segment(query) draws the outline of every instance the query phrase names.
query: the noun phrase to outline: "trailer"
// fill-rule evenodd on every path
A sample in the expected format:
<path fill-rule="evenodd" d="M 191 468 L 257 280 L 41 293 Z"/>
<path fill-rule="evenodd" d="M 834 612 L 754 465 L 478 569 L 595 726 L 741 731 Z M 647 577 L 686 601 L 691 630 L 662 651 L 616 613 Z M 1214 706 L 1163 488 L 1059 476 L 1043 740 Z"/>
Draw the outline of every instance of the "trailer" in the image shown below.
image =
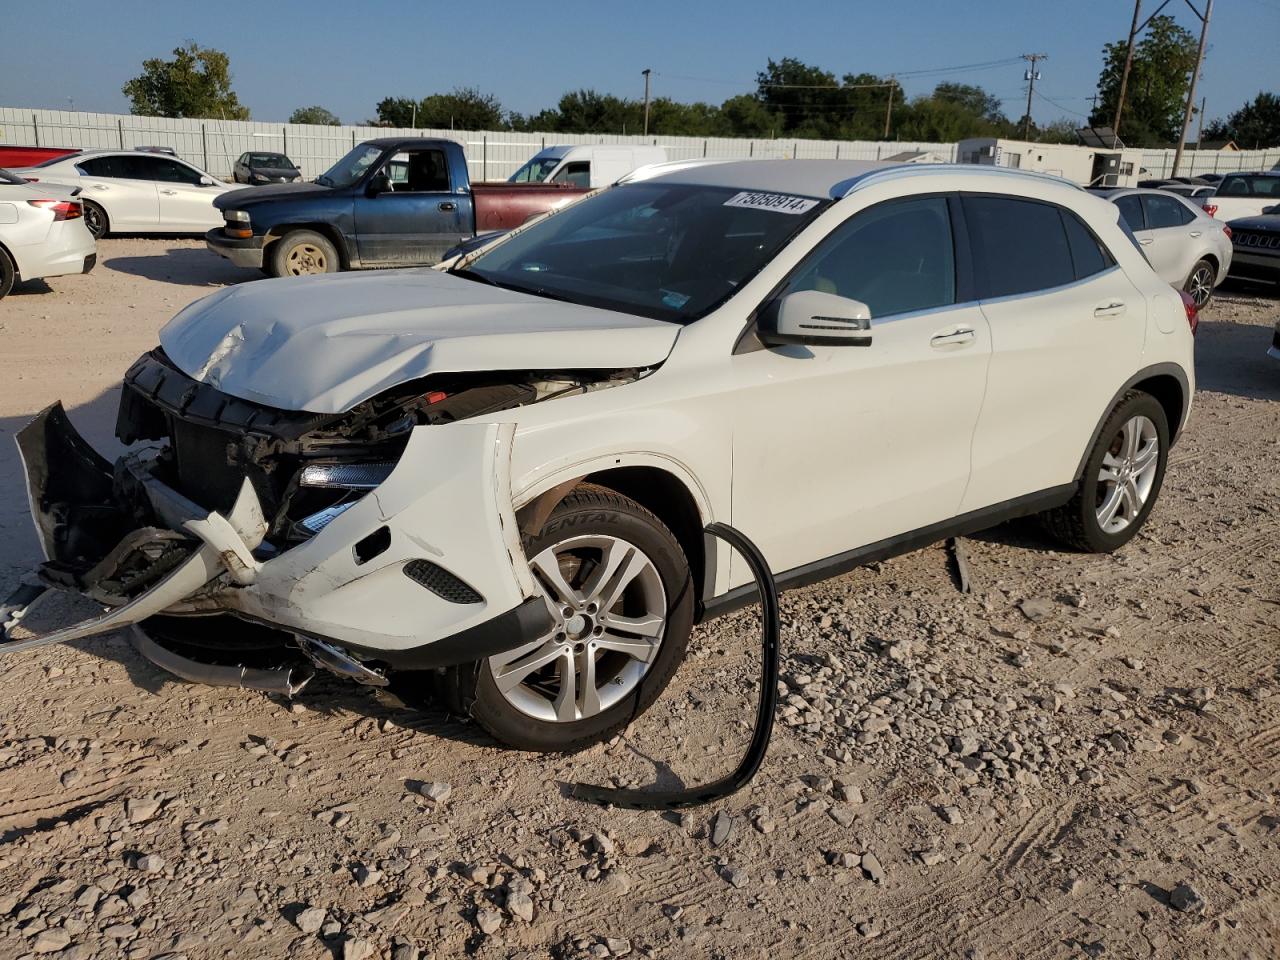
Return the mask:
<path fill-rule="evenodd" d="M 1085 186 L 1123 187 L 1134 186 L 1144 171 L 1142 166 L 1143 150 L 1121 147 L 1113 149 L 1063 144 L 1049 144 L 990 137 L 965 139 L 957 145 L 958 162 L 1006 167 L 1056 175 Z"/>

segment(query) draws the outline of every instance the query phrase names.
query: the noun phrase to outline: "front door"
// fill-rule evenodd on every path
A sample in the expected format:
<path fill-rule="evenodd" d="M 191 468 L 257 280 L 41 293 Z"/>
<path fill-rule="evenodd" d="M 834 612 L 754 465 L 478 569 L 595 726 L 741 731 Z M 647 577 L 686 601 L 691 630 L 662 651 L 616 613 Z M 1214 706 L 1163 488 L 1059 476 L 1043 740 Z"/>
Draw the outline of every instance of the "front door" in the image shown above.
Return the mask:
<path fill-rule="evenodd" d="M 732 358 L 735 382 L 742 384 L 733 438 L 733 523 L 759 543 L 773 571 L 782 573 L 954 517 L 969 479 L 970 447 L 982 399 L 991 343 L 983 313 L 968 297 L 968 271 L 957 267 L 948 197 L 936 196 L 887 202 L 862 211 L 834 231 L 796 271 L 783 293 L 816 289 L 866 303 L 871 313 L 871 343 L 866 346 L 784 346 L 739 353 Z M 733 581 L 744 581 L 745 571 L 735 566 Z"/>
<path fill-rule="evenodd" d="M 148 167 L 150 177 L 156 181 L 159 203 L 159 220 L 161 227 L 174 231 L 204 232 L 223 223 L 222 213 L 213 206 L 213 199 L 221 192 L 215 184 L 202 184 L 203 175 L 199 170 L 173 159 L 156 156 L 149 156 L 140 158 Z"/>
<path fill-rule="evenodd" d="M 354 204 L 357 249 L 362 263 L 367 266 L 408 266 L 437 263 L 448 249 L 471 236 L 471 201 L 469 195 L 452 192 L 446 153 L 438 148 L 400 152 L 388 158 L 372 179 L 385 174 L 391 189 L 375 193 L 365 191 L 357 196 Z"/>

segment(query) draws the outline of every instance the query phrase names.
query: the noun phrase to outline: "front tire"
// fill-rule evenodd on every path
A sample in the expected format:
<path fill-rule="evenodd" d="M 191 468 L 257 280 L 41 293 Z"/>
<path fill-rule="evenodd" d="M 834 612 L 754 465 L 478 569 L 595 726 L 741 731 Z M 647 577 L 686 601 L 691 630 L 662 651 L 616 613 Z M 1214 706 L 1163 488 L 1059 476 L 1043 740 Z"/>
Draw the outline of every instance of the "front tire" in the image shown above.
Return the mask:
<path fill-rule="evenodd" d="M 104 209 L 94 202 L 85 200 L 82 205 L 85 224 L 95 241 L 102 239 L 107 234 L 109 227 L 109 219 Z"/>
<path fill-rule="evenodd" d="M 1213 264 L 1208 259 L 1200 259 L 1192 268 L 1184 284 L 1184 291 L 1190 295 L 1195 303 L 1198 311 L 1204 309 L 1212 299 L 1217 272 Z"/>
<path fill-rule="evenodd" d="M 685 655 L 693 617 L 693 587 L 688 563 L 679 543 L 659 518 L 635 502 L 601 486 L 582 485 L 557 506 L 540 532 L 525 539 L 525 553 L 555 622 L 551 631 L 509 652 L 447 672 L 444 687 L 455 691 L 475 682 L 471 716 L 496 739 L 519 749 L 546 752 L 574 752 L 610 737 L 646 710 L 666 687 Z"/>
<path fill-rule="evenodd" d="M 1124 545 L 1137 534 L 1152 510 L 1160 492 L 1167 463 L 1170 430 L 1164 409 L 1152 395 L 1132 390 L 1121 399 L 1106 420 L 1087 458 L 1078 493 L 1065 505 L 1040 515 L 1049 531 L 1067 545 L 1079 551 L 1109 553 Z"/>
<path fill-rule="evenodd" d="M 307 230 L 296 230 L 275 241 L 270 248 L 270 273 L 276 277 L 314 275 L 339 272 L 341 266 L 337 250 L 329 239 L 316 232 Z"/>

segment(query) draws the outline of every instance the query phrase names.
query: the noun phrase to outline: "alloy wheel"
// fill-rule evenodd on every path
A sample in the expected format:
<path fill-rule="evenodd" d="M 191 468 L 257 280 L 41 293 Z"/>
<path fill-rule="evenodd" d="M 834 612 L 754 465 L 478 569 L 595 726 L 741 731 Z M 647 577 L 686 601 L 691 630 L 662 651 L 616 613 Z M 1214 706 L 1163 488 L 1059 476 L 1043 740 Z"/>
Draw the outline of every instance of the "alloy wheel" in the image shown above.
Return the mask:
<path fill-rule="evenodd" d="M 1160 452 L 1159 435 L 1154 422 L 1144 415 L 1138 415 L 1125 422 L 1113 437 L 1103 458 L 1097 479 L 1096 517 L 1102 531 L 1109 534 L 1119 533 L 1133 523 L 1142 510 L 1151 493 L 1158 469 Z"/>
<path fill-rule="evenodd" d="M 295 276 L 327 273 L 327 257 L 324 251 L 317 246 L 307 243 L 301 243 L 290 250 L 286 257 L 286 273 Z"/>
<path fill-rule="evenodd" d="M 1212 294 L 1214 276 L 1211 268 L 1206 264 L 1201 264 L 1194 271 L 1188 281 L 1186 291 L 1192 298 L 1197 308 L 1201 308 L 1207 304 Z"/>
<path fill-rule="evenodd" d="M 86 204 L 83 207 L 83 215 L 86 226 L 95 240 L 101 238 L 105 231 L 105 227 L 102 213 L 98 208 L 92 205 Z"/>
<path fill-rule="evenodd" d="M 520 712 L 538 720 L 564 723 L 587 719 L 605 711 L 635 691 L 657 657 L 665 633 L 667 608 L 665 590 L 656 565 L 639 547 L 615 536 L 594 535 L 569 538 L 544 549 L 531 560 L 530 566 L 554 621 L 550 632 L 515 649 L 488 659 L 494 683 L 501 696 Z"/>

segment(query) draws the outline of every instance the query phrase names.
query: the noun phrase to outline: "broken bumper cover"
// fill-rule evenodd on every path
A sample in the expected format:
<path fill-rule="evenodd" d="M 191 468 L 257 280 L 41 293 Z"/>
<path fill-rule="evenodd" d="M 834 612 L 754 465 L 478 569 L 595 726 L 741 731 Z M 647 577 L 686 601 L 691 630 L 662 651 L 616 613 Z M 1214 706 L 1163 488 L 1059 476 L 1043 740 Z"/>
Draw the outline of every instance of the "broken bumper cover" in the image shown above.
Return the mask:
<path fill-rule="evenodd" d="M 47 634 L 0 645 L 1 652 L 84 638 L 138 623 L 155 614 L 190 615 L 228 613 L 399 668 L 420 668 L 467 662 L 513 647 L 551 626 L 549 612 L 536 592 L 520 543 L 510 494 L 509 467 L 514 425 L 463 422 L 415 429 L 389 477 L 307 541 L 279 552 L 263 544 L 269 528 L 253 485 L 246 479 L 226 514 L 205 509 L 159 479 L 147 454 L 129 454 L 110 466 L 77 433 L 58 404 L 42 412 L 17 438 L 27 476 L 32 513 L 47 559 L 41 578 L 57 587 L 74 589 L 110 607 L 104 614 Z M 112 529 L 113 522 L 126 532 L 105 557 L 69 576 L 65 569 L 81 528 Z M 445 599 L 405 572 L 413 560 L 429 562 L 472 587 L 471 603 Z M 143 495 L 150 525 L 136 526 L 112 500 L 122 482 Z M 376 532 L 385 547 L 372 559 L 353 547 Z M 121 596 L 122 584 L 133 585 L 132 595 Z"/>

